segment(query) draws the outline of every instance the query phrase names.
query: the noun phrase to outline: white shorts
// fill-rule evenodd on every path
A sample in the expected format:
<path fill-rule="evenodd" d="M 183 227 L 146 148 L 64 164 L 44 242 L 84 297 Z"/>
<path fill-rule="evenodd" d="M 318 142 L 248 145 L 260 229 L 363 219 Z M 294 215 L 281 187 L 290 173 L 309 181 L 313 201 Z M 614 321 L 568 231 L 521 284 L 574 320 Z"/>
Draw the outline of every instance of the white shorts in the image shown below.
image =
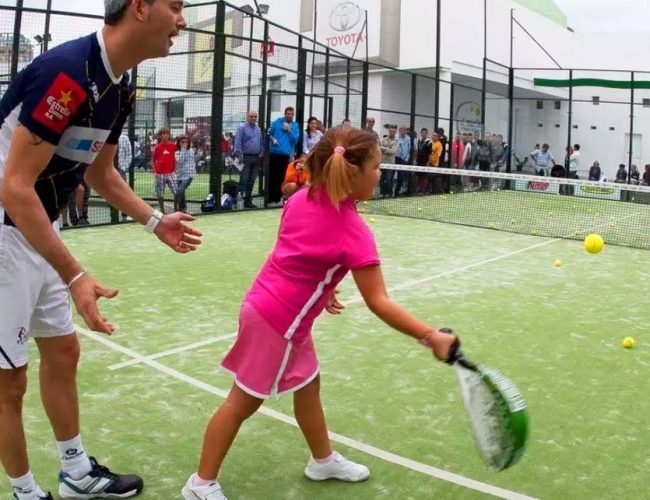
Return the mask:
<path fill-rule="evenodd" d="M 27 342 L 29 337 L 54 337 L 74 333 L 74 329 L 69 294 L 59 275 L 24 238 L 16 228 L 2 224 L 0 219 L 0 369 L 12 369 L 28 364 L 28 349 Z M 0 206 L 0 213 L 4 219 L 4 212 Z M 59 231 L 55 223 L 54 228 Z"/>

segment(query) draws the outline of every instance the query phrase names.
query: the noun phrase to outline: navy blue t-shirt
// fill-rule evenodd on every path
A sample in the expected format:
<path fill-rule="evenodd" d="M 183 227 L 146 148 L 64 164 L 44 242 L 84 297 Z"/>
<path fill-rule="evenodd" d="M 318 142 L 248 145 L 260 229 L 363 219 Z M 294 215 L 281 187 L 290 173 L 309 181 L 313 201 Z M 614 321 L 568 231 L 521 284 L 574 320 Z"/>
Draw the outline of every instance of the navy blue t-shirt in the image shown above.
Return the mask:
<path fill-rule="evenodd" d="M 35 189 L 51 221 L 56 221 L 61 210 L 67 206 L 68 199 L 82 180 L 87 166 L 93 162 L 105 143 L 116 144 L 127 117 L 131 111 L 134 94 L 127 74 L 117 77 L 112 74 L 106 53 L 102 33 L 98 32 L 57 46 L 34 60 L 17 75 L 0 101 L 0 183 L 3 176 L 4 166 L 12 136 L 19 122 L 37 136 L 56 146 L 55 154 L 35 183 Z M 5 212 L 3 223 L 9 225 L 14 224 Z"/>

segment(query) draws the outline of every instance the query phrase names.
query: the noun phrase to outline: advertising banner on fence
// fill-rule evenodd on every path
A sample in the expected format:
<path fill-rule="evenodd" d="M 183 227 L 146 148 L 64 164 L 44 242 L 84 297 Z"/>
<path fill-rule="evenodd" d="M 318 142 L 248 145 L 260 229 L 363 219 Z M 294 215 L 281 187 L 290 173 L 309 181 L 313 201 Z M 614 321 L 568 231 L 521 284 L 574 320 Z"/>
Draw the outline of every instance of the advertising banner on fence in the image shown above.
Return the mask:
<path fill-rule="evenodd" d="M 606 199 L 620 201 L 621 197 L 620 189 L 613 185 L 609 185 L 603 182 L 601 186 L 576 186 L 574 192 L 575 196 Z"/>
<path fill-rule="evenodd" d="M 546 181 L 542 180 L 525 180 L 519 179 L 515 181 L 515 190 L 524 191 L 529 191 L 543 193 L 555 194 L 559 194 L 559 184 Z"/>

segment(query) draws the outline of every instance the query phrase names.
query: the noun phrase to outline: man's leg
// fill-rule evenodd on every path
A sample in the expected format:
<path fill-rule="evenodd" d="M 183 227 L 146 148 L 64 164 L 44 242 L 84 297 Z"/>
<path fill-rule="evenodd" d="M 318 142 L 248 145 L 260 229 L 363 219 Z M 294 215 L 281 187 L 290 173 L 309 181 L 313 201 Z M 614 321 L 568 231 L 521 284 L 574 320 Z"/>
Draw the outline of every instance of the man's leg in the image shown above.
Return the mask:
<path fill-rule="evenodd" d="M 252 202 L 252 194 L 254 187 L 255 181 L 258 173 L 259 167 L 261 160 L 258 156 L 250 161 L 248 174 L 246 178 L 245 193 L 245 198 L 244 200 L 246 208 L 256 208 Z"/>
<path fill-rule="evenodd" d="M 241 170 L 240 174 L 237 191 L 243 195 L 246 189 L 246 185 L 249 172 L 249 167 L 250 163 L 248 157 L 243 157 L 242 161 L 243 163 L 242 172 Z"/>
<path fill-rule="evenodd" d="M 17 478 L 26 474 L 29 470 L 25 436 L 22 421 L 22 403 L 27 384 L 27 365 L 13 369 L 0 369 L 0 460 L 8 476 L 12 478 Z"/>
<path fill-rule="evenodd" d="M 80 349 L 76 334 L 54 337 L 35 338 L 39 350 L 41 359 L 39 373 L 41 398 L 57 441 L 68 441 L 79 434 L 79 419 L 78 398 L 76 384 L 76 378 Z"/>

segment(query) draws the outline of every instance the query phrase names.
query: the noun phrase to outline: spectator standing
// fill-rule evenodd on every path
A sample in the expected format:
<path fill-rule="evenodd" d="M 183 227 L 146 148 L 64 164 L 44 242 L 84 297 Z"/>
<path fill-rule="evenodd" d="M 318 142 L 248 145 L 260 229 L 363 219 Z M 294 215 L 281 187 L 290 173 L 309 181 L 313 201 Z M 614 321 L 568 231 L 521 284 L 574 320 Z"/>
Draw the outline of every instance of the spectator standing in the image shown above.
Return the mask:
<path fill-rule="evenodd" d="M 600 181 L 601 173 L 601 169 L 598 161 L 594 161 L 593 165 L 590 167 L 588 176 L 588 180 L 593 181 Z"/>
<path fill-rule="evenodd" d="M 271 203 L 279 203 L 282 199 L 282 195 L 281 186 L 285 177 L 287 168 L 293 154 L 295 154 L 295 147 L 299 139 L 300 135 L 298 124 L 293 120 L 295 112 L 294 107 L 287 107 L 284 112 L 284 116 L 276 119 L 271 125 L 269 132 L 269 186 L 268 201 Z"/>
<path fill-rule="evenodd" d="M 153 153 L 153 167 L 155 176 L 154 183 L 155 194 L 158 200 L 161 213 L 165 213 L 164 197 L 165 193 L 165 186 L 168 186 L 174 197 L 174 210 L 178 211 L 178 201 L 176 196 L 177 190 L 177 179 L 175 173 L 175 159 L 176 145 L 170 141 L 170 132 L 168 128 L 161 128 L 159 132 L 160 139 L 154 148 Z"/>
<path fill-rule="evenodd" d="M 379 135 L 374 129 L 375 122 L 375 118 L 371 116 L 368 116 L 366 120 L 366 125 L 365 130 L 373 134 L 376 138 L 378 143 L 380 143 L 380 140 Z"/>
<path fill-rule="evenodd" d="M 406 125 L 399 125 L 398 147 L 395 156 L 395 163 L 399 165 L 411 165 L 411 155 L 412 139 L 407 133 L 407 129 Z M 395 197 L 399 196 L 403 185 L 406 184 L 406 194 L 409 194 L 410 180 L 411 176 L 410 172 L 398 170 L 397 173 L 397 179 L 394 194 Z"/>
<path fill-rule="evenodd" d="M 650 185 L 650 164 L 646 164 L 645 167 L 645 171 L 642 178 L 642 183 L 645 185 Z"/>
<path fill-rule="evenodd" d="M 438 135 L 435 131 L 432 135 L 432 150 L 428 161 L 428 165 L 435 168 L 439 168 L 441 165 L 443 147 Z M 444 189 L 443 182 L 443 176 L 434 172 L 433 177 L 433 190 L 434 194 L 442 193 Z"/>
<path fill-rule="evenodd" d="M 631 168 L 629 177 L 630 179 L 630 183 L 633 184 L 638 185 L 640 182 L 640 173 L 638 170 L 636 165 L 632 165 Z"/>
<path fill-rule="evenodd" d="M 318 142 L 323 136 L 323 134 L 318 128 L 318 119 L 313 116 L 309 118 L 307 125 L 307 129 L 304 131 L 303 136 L 302 151 L 304 155 L 308 154 L 311 150 Z"/>
<path fill-rule="evenodd" d="M 196 175 L 195 153 L 189 145 L 189 138 L 186 136 L 181 136 L 177 142 L 177 148 L 175 155 L 177 183 L 177 191 L 178 207 L 180 211 L 187 212 L 187 207 L 185 194 L 187 189 L 190 185 Z"/>
<path fill-rule="evenodd" d="M 396 137 L 396 126 L 390 125 L 388 131 L 388 136 L 381 139 L 380 148 L 382 155 L 382 163 L 385 164 L 391 165 L 395 163 L 395 156 L 399 147 L 399 143 Z M 391 196 L 394 180 L 395 170 L 388 168 L 381 168 L 380 185 L 380 194 L 383 196 Z"/>
<path fill-rule="evenodd" d="M 568 170 L 568 178 L 576 178 L 578 172 L 580 167 L 580 144 L 575 144 L 572 149 L 569 155 Z"/>
<path fill-rule="evenodd" d="M 244 208 L 257 208 L 252 202 L 252 193 L 264 152 L 264 144 L 262 131 L 257 124 L 258 115 L 256 111 L 250 110 L 247 115 L 247 122 L 238 128 L 235 136 L 234 145 L 234 155 L 244 163 L 240 174 L 238 188 L 238 193 L 241 193 L 244 199 Z"/>
<path fill-rule="evenodd" d="M 553 156 L 549 149 L 549 144 L 544 143 L 540 149 L 536 149 L 529 154 L 535 163 L 535 167 L 537 175 L 546 176 L 550 176 L 550 168 L 551 164 L 555 167 L 555 161 Z"/>

